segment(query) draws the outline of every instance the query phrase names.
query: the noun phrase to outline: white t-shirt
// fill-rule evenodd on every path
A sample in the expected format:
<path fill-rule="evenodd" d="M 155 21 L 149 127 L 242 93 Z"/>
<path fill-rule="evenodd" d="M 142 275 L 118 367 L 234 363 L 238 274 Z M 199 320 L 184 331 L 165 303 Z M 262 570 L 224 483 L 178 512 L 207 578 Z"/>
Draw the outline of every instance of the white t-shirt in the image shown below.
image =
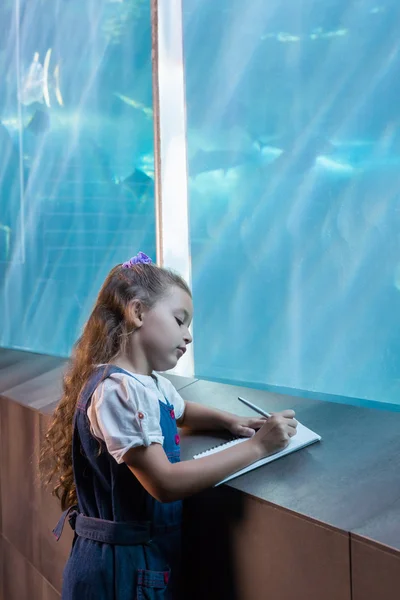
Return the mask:
<path fill-rule="evenodd" d="M 91 432 L 95 437 L 105 443 L 108 451 L 120 465 L 123 461 L 123 456 L 131 448 L 142 446 L 146 447 L 153 443 L 158 443 L 162 445 L 164 441 L 160 425 L 160 409 L 159 400 L 166 403 L 165 398 L 173 405 L 176 419 L 181 418 L 184 412 L 185 404 L 182 398 L 169 380 L 159 375 L 148 376 L 135 374 L 114 373 L 98 385 L 93 395 L 87 414 L 89 419 Z"/>

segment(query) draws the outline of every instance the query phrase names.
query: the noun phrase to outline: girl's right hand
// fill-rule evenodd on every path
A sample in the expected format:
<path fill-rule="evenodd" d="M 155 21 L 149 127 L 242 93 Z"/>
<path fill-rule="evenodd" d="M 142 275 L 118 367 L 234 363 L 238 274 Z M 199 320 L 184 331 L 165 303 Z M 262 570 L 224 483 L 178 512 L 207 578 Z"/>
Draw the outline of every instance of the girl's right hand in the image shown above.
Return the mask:
<path fill-rule="evenodd" d="M 297 432 L 297 422 L 295 418 L 295 412 L 292 410 L 284 410 L 284 411 L 272 414 L 252 438 L 251 440 L 258 448 L 263 457 L 270 455 L 283 449 L 287 446 L 290 440 Z"/>
<path fill-rule="evenodd" d="M 265 424 L 251 437 L 242 444 L 237 444 L 220 452 L 195 460 L 188 460 L 175 463 L 170 462 L 161 444 L 152 442 L 149 447 L 142 446 L 131 448 L 125 453 L 123 459 L 138 480 L 148 493 L 160 502 L 171 502 L 179 500 L 212 486 L 234 473 L 261 459 L 286 447 L 291 437 L 296 434 L 297 422 L 294 418 L 295 414 L 293 410 L 286 410 L 274 414 L 266 420 Z"/>

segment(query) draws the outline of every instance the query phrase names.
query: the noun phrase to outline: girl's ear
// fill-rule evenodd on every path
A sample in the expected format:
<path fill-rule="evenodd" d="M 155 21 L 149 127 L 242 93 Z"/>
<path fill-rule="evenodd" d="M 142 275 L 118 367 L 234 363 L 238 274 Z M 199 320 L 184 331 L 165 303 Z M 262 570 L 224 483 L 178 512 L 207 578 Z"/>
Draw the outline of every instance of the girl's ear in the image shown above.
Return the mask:
<path fill-rule="evenodd" d="M 144 306 L 140 300 L 133 300 L 129 305 L 127 309 L 127 322 L 131 325 L 133 329 L 137 329 L 141 327 L 143 323 L 144 314 L 146 310 Z"/>

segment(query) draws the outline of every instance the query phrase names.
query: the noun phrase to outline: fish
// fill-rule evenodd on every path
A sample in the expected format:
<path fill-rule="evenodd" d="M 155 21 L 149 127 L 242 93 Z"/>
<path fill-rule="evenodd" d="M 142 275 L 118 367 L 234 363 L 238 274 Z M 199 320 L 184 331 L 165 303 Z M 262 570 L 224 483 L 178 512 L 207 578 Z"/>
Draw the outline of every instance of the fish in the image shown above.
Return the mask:
<path fill-rule="evenodd" d="M 47 132 L 50 128 L 50 117 L 49 113 L 41 109 L 37 109 L 27 125 L 26 124 L 25 130 L 30 132 L 35 135 L 38 135 Z"/>
<path fill-rule="evenodd" d="M 143 113 L 147 118 L 152 119 L 153 117 L 153 112 L 152 108 L 148 107 L 141 103 L 125 95 L 121 94 L 117 92 L 114 92 L 114 95 L 127 105 Z"/>
<path fill-rule="evenodd" d="M 189 173 L 191 177 L 196 177 L 203 173 L 222 170 L 225 173 L 233 168 L 251 164 L 257 167 L 264 167 L 276 163 L 277 161 L 284 162 L 287 151 L 283 147 L 272 145 L 268 142 L 264 142 L 259 139 L 253 142 L 250 150 L 245 151 L 236 149 L 234 150 L 207 150 L 200 149 L 189 159 Z"/>
<path fill-rule="evenodd" d="M 335 149 L 335 145 L 323 136 L 317 135 L 304 136 L 304 141 L 301 135 L 288 137 L 275 140 L 278 145 L 273 145 L 257 140 L 253 143 L 252 150 L 247 151 L 237 150 L 207 150 L 199 149 L 189 160 L 189 175 L 194 178 L 203 173 L 221 170 L 226 173 L 230 169 L 246 165 L 251 165 L 262 170 L 267 168 L 269 173 L 271 169 L 288 169 L 298 172 L 304 172 L 315 165 L 318 157 L 330 155 Z"/>
<path fill-rule="evenodd" d="M 46 109 L 40 107 L 36 109 L 36 105 L 33 105 L 26 110 L 26 114 L 18 116 L 14 114 L 6 116 L 2 116 L 0 119 L 1 126 L 5 128 L 13 138 L 21 132 L 28 132 L 36 136 L 46 133 L 50 128 L 51 125 L 50 112 Z"/>
<path fill-rule="evenodd" d="M 154 184 L 154 180 L 142 170 L 136 167 L 133 172 L 125 179 L 121 180 L 120 184 L 123 189 L 130 192 L 134 196 L 140 200 L 144 197 L 147 193 L 152 191 Z"/>
<path fill-rule="evenodd" d="M 57 102 L 60 106 L 64 105 L 62 94 L 60 88 L 60 67 L 58 63 L 55 67 L 53 75 L 49 74 L 52 51 L 50 47 L 46 53 L 43 66 L 40 61 L 40 56 L 38 52 L 34 53 L 33 59 L 27 71 L 22 78 L 18 96 L 21 103 L 25 106 L 29 106 L 36 103 L 40 104 L 44 104 L 51 109 L 50 89 L 54 90 Z"/>
<path fill-rule="evenodd" d="M 319 157 L 328 156 L 335 150 L 334 144 L 324 136 L 316 134 L 304 136 L 300 135 L 285 138 L 287 141 L 281 140 L 281 144 L 283 148 L 281 155 L 276 158 L 272 165 L 274 169 L 290 170 L 290 172 L 294 172 L 303 173 L 314 166 Z"/>
<path fill-rule="evenodd" d="M 237 167 L 250 162 L 254 159 L 254 153 L 253 152 L 225 150 L 212 150 L 208 151 L 200 149 L 189 159 L 189 176 L 194 177 L 204 173 L 221 170 L 226 172 L 230 169 Z"/>
<path fill-rule="evenodd" d="M 323 169 L 332 173 L 339 176 L 353 175 L 356 170 L 354 166 L 349 163 L 342 160 L 335 160 L 329 157 L 323 156 L 317 157 L 316 164 Z"/>
<path fill-rule="evenodd" d="M 154 183 L 154 179 L 146 173 L 141 168 L 135 167 L 133 171 L 128 177 L 124 178 L 115 175 L 112 170 L 108 154 L 97 142 L 92 139 L 89 140 L 93 151 L 103 172 L 104 180 L 124 191 L 128 192 L 136 198 L 140 200 L 151 190 Z"/>

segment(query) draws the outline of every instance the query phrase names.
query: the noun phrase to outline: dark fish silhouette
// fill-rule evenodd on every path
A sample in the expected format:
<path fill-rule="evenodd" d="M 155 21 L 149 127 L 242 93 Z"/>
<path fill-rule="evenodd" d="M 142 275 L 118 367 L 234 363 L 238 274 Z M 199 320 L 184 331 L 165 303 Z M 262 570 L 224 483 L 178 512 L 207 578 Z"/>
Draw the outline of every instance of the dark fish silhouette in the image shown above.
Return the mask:
<path fill-rule="evenodd" d="M 152 178 L 145 173 L 141 169 L 135 168 L 131 175 L 129 175 L 126 179 L 122 180 L 120 184 L 124 190 L 131 192 L 134 196 L 140 199 L 151 190 L 154 183 Z"/>
<path fill-rule="evenodd" d="M 154 183 L 153 179 L 140 169 L 134 168 L 133 172 L 127 177 L 125 179 L 121 179 L 115 176 L 111 168 L 110 161 L 107 153 L 98 143 L 93 140 L 89 140 L 93 151 L 96 156 L 103 173 L 105 182 L 107 181 L 114 186 L 118 186 L 122 190 L 131 194 L 136 198 L 140 200 L 147 193 L 151 190 Z"/>
<path fill-rule="evenodd" d="M 334 145 L 326 138 L 322 136 L 316 135 L 310 137 L 303 142 L 300 136 L 294 142 L 282 143 L 286 148 L 280 157 L 278 157 L 272 166 L 278 169 L 290 168 L 302 172 L 306 171 L 314 165 L 318 156 L 329 154 L 335 149 Z"/>
<path fill-rule="evenodd" d="M 251 162 L 254 158 L 254 153 L 250 152 L 223 150 L 214 150 L 210 151 L 198 150 L 189 162 L 189 175 L 195 177 L 202 173 L 220 170 L 226 171 L 232 168 Z"/>
<path fill-rule="evenodd" d="M 45 111 L 41 109 L 37 109 L 28 124 L 25 128 L 25 130 L 30 132 L 35 135 L 38 135 L 47 132 L 50 128 L 50 118 L 49 114 Z"/>
<path fill-rule="evenodd" d="M 254 143 L 255 149 L 251 151 L 229 150 L 214 150 L 206 151 L 199 149 L 189 161 L 189 176 L 195 177 L 203 173 L 220 170 L 227 171 L 233 168 L 247 164 L 252 164 L 262 170 L 265 169 L 269 172 L 273 170 L 288 169 L 298 172 L 304 172 L 313 166 L 318 156 L 329 154 L 336 148 L 326 137 L 317 135 L 304 136 L 304 140 L 300 134 L 296 136 L 277 139 L 279 147 L 274 145 L 277 154 L 269 161 L 263 154 L 263 149 L 269 146 L 259 141 Z"/>

